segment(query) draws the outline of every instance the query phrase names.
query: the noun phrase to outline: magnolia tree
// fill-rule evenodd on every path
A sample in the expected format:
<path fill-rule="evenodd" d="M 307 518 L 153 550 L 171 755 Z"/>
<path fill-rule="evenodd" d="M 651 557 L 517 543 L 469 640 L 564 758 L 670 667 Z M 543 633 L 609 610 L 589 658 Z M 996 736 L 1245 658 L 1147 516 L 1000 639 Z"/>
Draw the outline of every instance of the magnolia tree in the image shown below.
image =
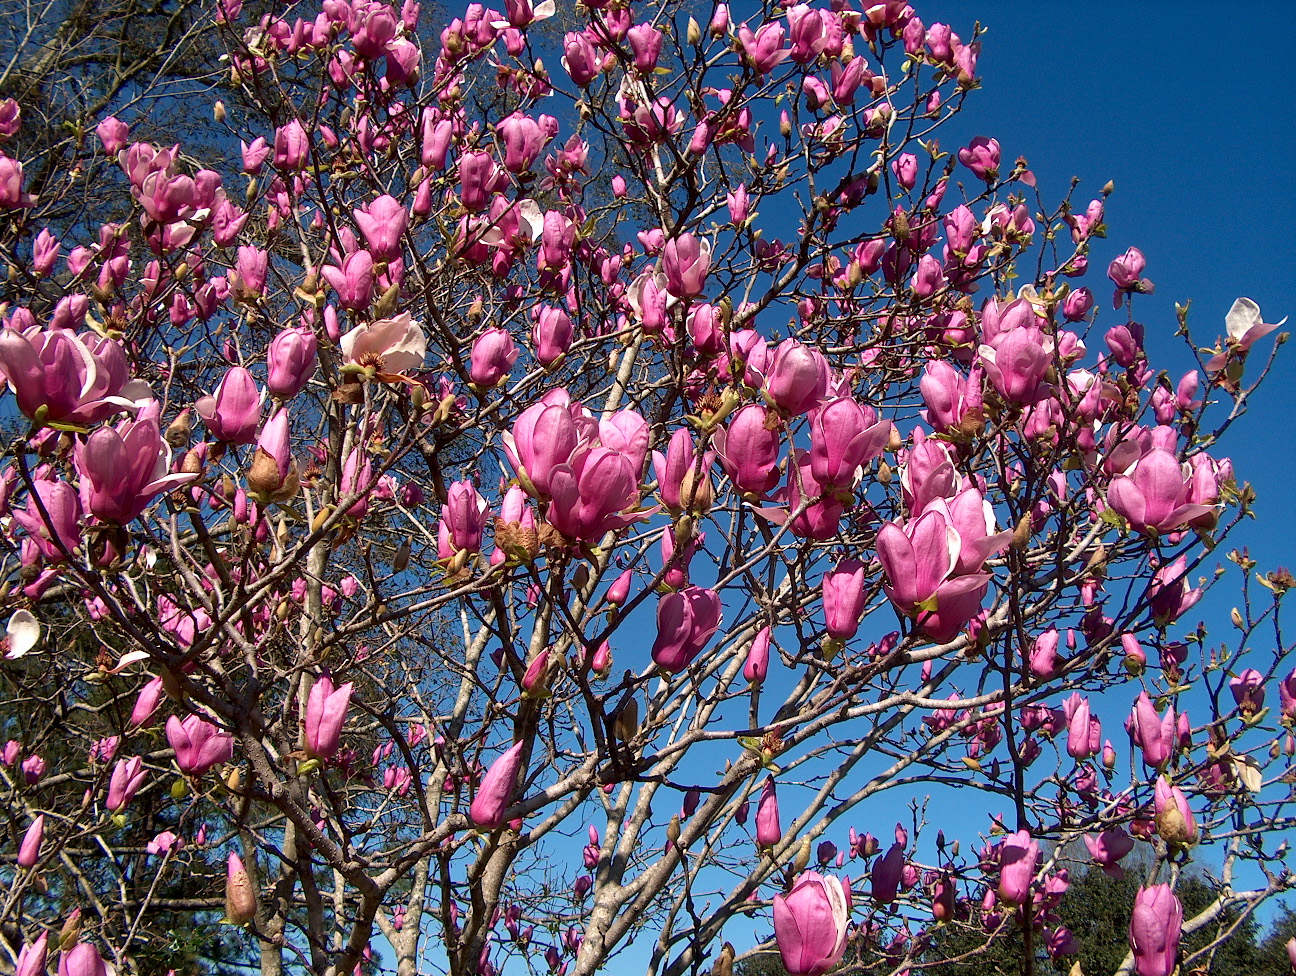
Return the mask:
<path fill-rule="evenodd" d="M 979 45 L 900 2 L 735 10 L 613 3 L 472 5 L 444 26 L 370 0 L 255 15 L 226 0 L 209 15 L 229 54 L 216 114 L 230 159 L 204 159 L 132 136 L 148 119 L 107 117 L 77 137 L 66 185 L 98 166 L 96 221 L 63 221 L 57 178 L 32 193 L 19 158 L 0 157 L 0 250 L 8 266 L 0 367 L 7 384 L 3 479 L 3 804 L 8 815 L 1 906 L 4 971 L 81 975 L 258 965 L 262 972 L 588 973 L 642 965 L 650 974 L 727 973 L 751 953 L 778 950 L 788 973 L 922 971 L 946 932 L 1019 942 L 1031 971 L 1076 951 L 1053 912 L 1068 886 L 1061 852 L 1082 839 L 1103 871 L 1143 846 L 1126 969 L 1154 976 L 1209 963 L 1208 950 L 1180 959 L 1180 935 L 1246 915 L 1294 881 L 1270 832 L 1287 829 L 1296 679 L 1279 674 L 1281 597 L 1293 580 L 1234 553 L 1247 581 L 1225 647 L 1192 615 L 1252 497 L 1215 445 L 1273 361 L 1254 347 L 1274 327 L 1244 298 L 1182 377 L 1157 371 L 1134 310 L 1151 285 L 1138 249 L 1091 269 L 1090 242 L 1105 235 L 1104 199 L 1044 201 L 1027 166 L 984 136 L 943 148 L 936 137 L 975 88 Z M 1186 918 L 1173 887 L 1190 860 L 1212 870 L 1217 900 Z M 31 121 L 13 99 L 0 105 L 0 134 L 12 140 Z"/>

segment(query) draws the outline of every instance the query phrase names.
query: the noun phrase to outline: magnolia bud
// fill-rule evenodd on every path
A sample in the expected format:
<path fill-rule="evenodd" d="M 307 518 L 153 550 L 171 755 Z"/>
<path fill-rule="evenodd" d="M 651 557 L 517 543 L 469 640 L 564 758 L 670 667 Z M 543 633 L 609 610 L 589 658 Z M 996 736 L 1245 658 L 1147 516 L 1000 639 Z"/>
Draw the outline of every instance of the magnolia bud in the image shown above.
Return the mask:
<path fill-rule="evenodd" d="M 233 924 L 242 925 L 252 920 L 256 911 L 256 896 L 248 873 L 239 855 L 232 852 L 228 856 L 226 895 L 226 917 Z"/>

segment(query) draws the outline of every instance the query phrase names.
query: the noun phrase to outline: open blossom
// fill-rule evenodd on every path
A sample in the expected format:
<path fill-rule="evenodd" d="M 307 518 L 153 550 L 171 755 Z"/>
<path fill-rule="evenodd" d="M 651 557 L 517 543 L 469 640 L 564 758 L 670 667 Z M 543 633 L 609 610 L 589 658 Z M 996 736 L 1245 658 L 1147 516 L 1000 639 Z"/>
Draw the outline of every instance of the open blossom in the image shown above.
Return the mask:
<path fill-rule="evenodd" d="M 419 323 L 413 320 L 410 312 L 403 312 L 391 318 L 377 320 L 366 326 L 359 326 L 341 337 L 340 346 L 343 357 L 350 363 L 374 368 L 377 373 L 391 376 L 408 374 L 424 365 L 427 349 L 426 337 Z"/>
<path fill-rule="evenodd" d="M 1211 358 L 1208 362 L 1206 368 L 1209 372 L 1219 372 L 1227 365 L 1230 353 L 1245 354 L 1256 341 L 1280 327 L 1287 321 L 1287 316 L 1273 324 L 1265 323 L 1262 318 L 1260 308 L 1254 300 L 1243 297 L 1236 300 L 1225 317 L 1227 349 Z"/>
<path fill-rule="evenodd" d="M 1127 519 L 1135 529 L 1145 534 L 1161 533 L 1181 528 L 1214 511 L 1214 506 L 1190 503 L 1193 480 L 1192 468 L 1181 464 L 1169 451 L 1153 449 L 1139 459 L 1126 474 L 1113 478 L 1108 490 L 1107 500 L 1112 509 Z"/>
<path fill-rule="evenodd" d="M 97 428 L 84 442 L 78 442 L 74 450 L 75 463 L 81 478 L 80 492 L 83 509 L 105 521 L 123 525 L 137 518 L 158 494 L 191 481 L 194 476 L 187 474 L 170 474 L 170 452 L 153 417 L 125 422 L 115 429 L 106 427 Z"/>
<path fill-rule="evenodd" d="M 979 177 L 989 183 L 993 183 L 998 179 L 1000 162 L 1000 145 L 996 139 L 984 137 L 976 137 L 970 141 L 969 145 L 958 150 L 959 161 Z"/>
<path fill-rule="evenodd" d="M 618 530 L 646 517 L 652 512 L 637 512 L 640 496 L 638 467 L 626 453 L 600 446 L 578 455 L 569 463 L 559 464 L 550 472 L 548 482 L 553 497 L 548 516 L 549 523 L 570 539 L 592 543 L 608 532 Z"/>
<path fill-rule="evenodd" d="M 58 328 L 49 330 L 0 328 L 0 372 L 16 396 L 18 408 L 29 418 L 40 421 L 93 424 L 123 410 L 137 408 L 138 402 L 149 396 L 146 385 L 129 379 L 127 362 L 119 344 L 113 340 L 86 333 L 78 337 L 70 329 Z"/>
<path fill-rule="evenodd" d="M 758 74 L 766 74 L 789 56 L 791 52 L 783 46 L 786 35 L 783 26 L 775 20 L 763 25 L 754 32 L 744 24 L 738 27 L 738 40 L 747 61 Z"/>

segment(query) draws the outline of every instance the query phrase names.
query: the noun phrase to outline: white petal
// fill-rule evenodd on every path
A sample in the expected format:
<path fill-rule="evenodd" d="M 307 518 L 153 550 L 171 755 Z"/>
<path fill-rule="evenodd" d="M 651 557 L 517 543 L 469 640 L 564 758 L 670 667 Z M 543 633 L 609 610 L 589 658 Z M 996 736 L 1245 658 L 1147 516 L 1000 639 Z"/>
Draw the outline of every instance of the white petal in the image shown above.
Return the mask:
<path fill-rule="evenodd" d="M 6 659 L 18 659 L 29 653 L 39 642 L 41 634 L 40 624 L 30 612 L 21 608 L 9 618 L 6 629 L 10 650 L 5 654 Z"/>
<path fill-rule="evenodd" d="M 1260 310 L 1258 304 L 1251 299 L 1242 297 L 1236 300 L 1226 315 L 1225 321 L 1228 336 L 1236 341 L 1240 341 L 1252 327 L 1262 323 Z"/>

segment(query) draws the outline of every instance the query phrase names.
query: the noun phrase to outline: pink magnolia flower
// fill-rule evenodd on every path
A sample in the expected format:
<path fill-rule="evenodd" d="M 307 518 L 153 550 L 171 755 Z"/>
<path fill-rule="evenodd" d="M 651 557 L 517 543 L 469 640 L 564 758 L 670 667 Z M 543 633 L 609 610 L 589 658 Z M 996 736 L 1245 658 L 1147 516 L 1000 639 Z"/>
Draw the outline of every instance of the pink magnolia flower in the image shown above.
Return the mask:
<path fill-rule="evenodd" d="M 37 201 L 36 197 L 23 191 L 23 163 L 0 154 L 0 209 L 24 209 L 34 207 Z"/>
<path fill-rule="evenodd" d="M 1283 717 L 1284 725 L 1296 721 L 1296 670 L 1293 671 L 1279 682 L 1280 706 Z"/>
<path fill-rule="evenodd" d="M 470 380 L 479 387 L 490 388 L 498 385 L 505 380 L 517 359 L 519 352 L 516 344 L 507 330 L 500 328 L 490 328 L 477 337 L 472 347 L 470 359 Z"/>
<path fill-rule="evenodd" d="M 958 150 L 959 161 L 977 176 L 990 184 L 998 180 L 1000 161 L 1000 146 L 996 139 L 984 137 L 976 137 L 965 147 Z"/>
<path fill-rule="evenodd" d="M 95 132 L 100 140 L 106 154 L 114 157 L 126 147 L 129 141 L 129 126 L 113 116 L 104 119 L 97 124 Z"/>
<path fill-rule="evenodd" d="M 1250 668 L 1231 678 L 1229 683 L 1230 691 L 1243 715 L 1251 715 L 1261 710 L 1265 699 L 1264 676 L 1258 670 Z"/>
<path fill-rule="evenodd" d="M 238 444 L 252 444 L 256 439 L 265 394 L 258 387 L 250 371 L 239 365 L 228 370 L 213 394 L 199 398 L 194 404 L 194 408 L 216 440 Z"/>
<path fill-rule="evenodd" d="M 1190 588 L 1187 576 L 1187 556 L 1182 554 L 1174 560 L 1161 566 L 1155 574 L 1148 588 L 1148 597 L 1154 618 L 1163 626 L 1178 619 L 1200 600 L 1203 592 L 1200 588 Z"/>
<path fill-rule="evenodd" d="M 529 0 L 505 0 L 505 10 L 508 22 L 514 28 L 524 28 L 533 23 L 552 17 L 556 12 L 556 5 L 555 0 L 543 0 L 538 4 L 534 4 Z"/>
<path fill-rule="evenodd" d="M 226 919 L 233 924 L 242 925 L 252 920 L 256 913 L 257 901 L 257 894 L 252 884 L 249 873 L 239 854 L 232 851 L 228 854 L 225 900 Z"/>
<path fill-rule="evenodd" d="M 290 123 L 277 129 L 274 137 L 273 160 L 274 166 L 280 169 L 299 170 L 305 167 L 309 150 L 309 136 L 299 120 L 293 119 Z"/>
<path fill-rule="evenodd" d="M 25 832 L 20 842 L 16 862 L 19 868 L 30 869 L 35 866 L 39 858 L 40 847 L 44 836 L 45 820 L 45 815 L 41 814 L 34 819 Z"/>
<path fill-rule="evenodd" d="M 1122 295 L 1134 293 L 1152 294 L 1155 290 L 1153 283 L 1140 277 L 1146 265 L 1146 258 L 1138 247 L 1130 247 L 1126 252 L 1113 260 L 1108 269 L 1108 277 L 1116 286 L 1113 299 L 1113 308 L 1120 308 Z"/>
<path fill-rule="evenodd" d="M 979 358 L 988 379 L 1005 398 L 1023 404 L 1033 404 L 1048 394 L 1048 388 L 1044 382 L 1045 375 L 1053 362 L 1052 343 L 1038 327 L 1031 325 L 999 332 L 991 344 L 982 344 L 979 348 Z"/>
<path fill-rule="evenodd" d="M 775 936 L 784 967 L 791 976 L 823 976 L 836 967 L 846 950 L 849 918 L 848 898 L 842 882 L 836 877 L 807 871 L 800 874 L 788 895 L 775 895 L 773 908 Z"/>
<path fill-rule="evenodd" d="M 756 32 L 752 32 L 745 24 L 738 27 L 738 39 L 747 62 L 758 74 L 766 74 L 789 56 L 791 52 L 784 47 L 785 32 L 781 23 L 773 21 L 761 26 Z"/>
<path fill-rule="evenodd" d="M 143 766 L 142 757 L 136 756 L 129 759 L 118 760 L 114 767 L 110 780 L 106 807 L 110 812 L 118 813 L 126 807 L 147 778 L 147 771 Z"/>
<path fill-rule="evenodd" d="M 1107 500 L 1110 507 L 1129 521 L 1134 528 L 1145 534 L 1168 532 L 1185 526 L 1216 511 L 1214 506 L 1190 503 L 1193 480 L 1191 469 L 1187 469 L 1168 451 L 1155 449 L 1142 456 L 1128 472 L 1113 479 L 1108 490 Z"/>
<path fill-rule="evenodd" d="M 234 748 L 233 736 L 222 731 L 195 713 L 182 720 L 175 716 L 170 716 L 166 724 L 166 733 L 168 741 L 175 753 L 177 764 L 185 774 L 198 778 L 214 766 L 232 759 Z"/>
<path fill-rule="evenodd" d="M 573 404 L 566 390 L 558 387 L 522 412 L 511 431 L 504 434 L 502 440 L 507 458 L 529 494 L 542 498 L 551 496 L 551 479 L 557 467 L 569 461 L 579 445 L 593 439 L 593 419 L 577 404 Z"/>
<path fill-rule="evenodd" d="M 792 532 L 798 536 L 824 542 L 838 533 L 841 518 L 845 511 L 845 502 L 850 499 L 821 484 L 815 478 L 809 452 L 795 450 L 788 466 L 786 483 L 777 496 L 782 503 L 779 507 L 761 510 L 764 516 L 781 525 L 788 520 Z"/>
<path fill-rule="evenodd" d="M 664 595 L 659 602 L 657 612 L 657 635 L 651 654 L 653 661 L 663 670 L 672 674 L 684 671 L 703 649 L 717 630 L 721 621 L 722 609 L 719 595 L 713 590 L 690 586 L 682 590 Z"/>
<path fill-rule="evenodd" d="M 426 337 L 419 323 L 413 320 L 410 312 L 403 312 L 391 318 L 377 320 L 366 326 L 359 326 L 341 337 L 340 346 L 343 357 L 349 362 L 374 369 L 381 376 L 402 376 L 420 368 L 425 360 L 427 348 Z"/>
<path fill-rule="evenodd" d="M 548 479 L 552 500 L 548 513 L 549 523 L 570 539 L 592 543 L 608 532 L 618 530 L 646 517 L 652 513 L 634 511 L 640 500 L 638 468 L 625 453 L 601 446 L 577 455 L 570 463 L 562 463 L 553 468 Z"/>
<path fill-rule="evenodd" d="M 336 688 L 329 675 L 322 675 L 314 682 L 308 697 L 303 731 L 306 751 L 309 756 L 320 759 L 330 759 L 339 750 L 341 730 L 345 722 L 353 687 L 351 681 Z"/>
<path fill-rule="evenodd" d="M 1158 833 L 1165 842 L 1176 848 L 1182 848 L 1194 845 L 1200 837 L 1191 807 L 1182 791 L 1177 787 L 1170 784 L 1164 775 L 1158 776 L 1155 786 L 1155 821 Z"/>
<path fill-rule="evenodd" d="M 49 932 L 44 930 L 33 944 L 23 946 L 19 954 L 14 972 L 16 976 L 45 976 Z"/>
<path fill-rule="evenodd" d="M 1037 868 L 1040 852 L 1038 841 L 1034 840 L 1028 831 L 1023 829 L 1008 837 L 1000 846 L 998 895 L 1001 899 L 1014 905 L 1023 905 L 1028 899 Z"/>
<path fill-rule="evenodd" d="M 1085 834 L 1084 840 L 1092 858 L 1105 874 L 1117 880 L 1122 880 L 1125 874 L 1118 862 L 1134 848 L 1134 839 L 1122 828 L 1116 827 L 1104 831 L 1100 834 Z"/>
<path fill-rule="evenodd" d="M 875 410 L 849 397 L 838 397 L 812 410 L 810 416 L 811 466 L 815 479 L 827 488 L 853 490 L 861 467 L 882 454 L 891 436 L 892 426 L 890 420 L 878 420 Z"/>
<path fill-rule="evenodd" d="M 1075 760 L 1084 760 L 1097 755 L 1101 748 L 1102 741 L 1100 720 L 1092 715 L 1088 699 L 1074 692 L 1063 706 L 1068 720 L 1068 737 L 1067 752 Z"/>
<path fill-rule="evenodd" d="M 14 509 L 11 516 L 25 529 L 41 557 L 52 563 L 62 562 L 81 541 L 82 520 L 83 514 L 77 489 L 65 482 L 37 478 L 33 482 L 33 491 L 24 510 Z"/>
<path fill-rule="evenodd" d="M 764 681 L 768 673 L 771 642 L 771 629 L 767 626 L 759 630 L 748 651 L 744 665 L 743 674 L 745 680 L 758 685 Z"/>
<path fill-rule="evenodd" d="M 259 174 L 266 160 L 272 151 L 270 146 L 263 137 L 258 137 L 250 144 L 240 141 L 241 153 L 244 173 L 255 176 Z"/>
<path fill-rule="evenodd" d="M 470 807 L 469 818 L 474 825 L 485 830 L 494 830 L 503 825 L 506 810 L 512 802 L 522 764 L 522 753 L 526 743 L 520 740 L 493 762 L 482 779 Z"/>
<path fill-rule="evenodd" d="M 772 355 L 764 376 L 763 393 L 768 401 L 791 417 L 806 413 L 818 405 L 827 395 L 830 369 L 826 360 L 819 351 L 789 337 L 778 345 Z"/>
<path fill-rule="evenodd" d="M 756 836 L 757 846 L 763 851 L 772 850 L 782 838 L 783 833 L 780 821 L 775 785 L 772 777 L 767 777 L 760 795 L 755 816 Z"/>
<path fill-rule="evenodd" d="M 871 873 L 871 893 L 874 900 L 879 903 L 888 905 L 895 902 L 906 866 L 905 857 L 905 844 L 898 842 L 889 847 L 886 853 L 875 861 Z"/>
<path fill-rule="evenodd" d="M 535 319 L 531 335 L 536 358 L 542 366 L 547 368 L 559 362 L 569 350 L 575 335 L 575 327 L 569 315 L 564 310 L 545 305 L 534 311 Z"/>
<path fill-rule="evenodd" d="M 146 853 L 153 855 L 165 855 L 183 846 L 183 840 L 170 830 L 166 830 L 155 835 L 146 845 Z"/>
<path fill-rule="evenodd" d="M 1085 320 L 1094 307 L 1095 301 L 1092 293 L 1086 286 L 1069 293 L 1062 305 L 1063 314 L 1068 322 L 1077 322 Z"/>
<path fill-rule="evenodd" d="M 837 640 L 848 640 L 855 636 L 866 604 L 865 586 L 868 578 L 868 567 L 858 560 L 844 560 L 833 569 L 824 574 L 822 585 L 824 614 L 828 636 Z"/>
<path fill-rule="evenodd" d="M 139 728 L 149 723 L 156 711 L 164 691 L 164 683 L 162 678 L 158 677 L 152 679 L 141 688 L 128 721 L 128 728 Z"/>
<path fill-rule="evenodd" d="M 127 362 L 119 345 L 111 339 L 74 335 L 70 330 L 58 328 L 47 331 L 34 328 L 21 332 L 11 328 L 0 329 L 0 372 L 14 391 L 19 409 L 29 418 L 41 422 L 91 424 L 123 410 L 137 407 L 136 398 L 148 396 L 147 387 L 129 380 Z"/>
<path fill-rule="evenodd" d="M 928 362 L 919 386 L 926 405 L 925 418 L 935 431 L 944 433 L 973 434 L 984 424 L 982 389 L 984 370 L 975 366 L 966 377 L 946 360 L 935 360 Z"/>
<path fill-rule="evenodd" d="M 289 400 L 303 390 L 313 374 L 317 357 L 318 340 L 313 330 L 305 326 L 281 330 L 271 342 L 267 352 L 267 388 L 270 394 L 282 400 Z"/>
<path fill-rule="evenodd" d="M 91 943 L 79 943 L 59 954 L 58 976 L 106 976 L 107 972 L 106 964 L 97 949 Z"/>
<path fill-rule="evenodd" d="M 361 249 L 346 256 L 341 266 L 327 265 L 320 266 L 320 272 L 337 294 L 339 303 L 343 308 L 353 311 L 363 311 L 369 308 L 372 298 L 374 279 L 374 260 L 369 251 Z"/>
<path fill-rule="evenodd" d="M 902 153 L 891 162 L 891 169 L 901 187 L 906 190 L 912 190 L 916 184 L 918 172 L 918 164 L 917 157 L 910 153 Z"/>
<path fill-rule="evenodd" d="M 888 596 L 897 610 L 909 616 L 918 616 L 929 637 L 939 642 L 951 639 L 978 611 L 987 587 L 988 575 L 976 572 L 953 576 L 964 545 L 960 535 L 941 511 L 931 510 L 903 525 L 886 522 L 879 531 L 875 542 L 879 558 L 890 582 L 885 587 Z"/>
<path fill-rule="evenodd" d="M 679 428 L 671 437 L 666 454 L 653 451 L 653 465 L 658 483 L 658 495 L 670 511 L 677 512 L 687 509 L 704 513 L 710 511 L 713 498 L 709 471 L 716 454 L 712 451 L 704 452 L 698 465 L 692 434 L 687 428 Z"/>
<path fill-rule="evenodd" d="M 189 474 L 170 474 L 170 452 L 162 437 L 155 419 L 147 418 L 125 422 L 116 428 L 101 427 L 74 448 L 75 465 L 80 476 L 80 493 L 83 508 L 103 521 L 124 525 L 138 517 L 157 495 L 191 481 L 196 476 Z"/>
<path fill-rule="evenodd" d="M 633 65 L 638 74 L 649 75 L 656 69 L 665 37 L 664 33 L 647 22 L 633 26 L 627 33 L 627 37 L 633 57 Z"/>
<path fill-rule="evenodd" d="M 1182 906 L 1169 885 L 1159 885 L 1148 888 L 1140 887 L 1135 899 L 1129 933 L 1129 942 L 1135 958 L 1135 970 L 1139 976 L 1169 976 L 1175 968 L 1182 928 L 1183 916 Z"/>
<path fill-rule="evenodd" d="M 734 190 L 725 194 L 731 222 L 738 227 L 743 227 L 750 215 L 750 203 L 745 184 L 741 184 Z"/>
<path fill-rule="evenodd" d="M 808 4 L 797 4 L 786 9 L 791 45 L 788 55 L 793 62 L 804 65 L 812 62 L 821 55 L 835 57 L 841 54 L 844 44 L 844 30 L 840 16 L 832 10 L 811 8 Z"/>
<path fill-rule="evenodd" d="M 469 479 L 452 483 L 447 492 L 447 500 L 442 512 L 440 524 L 449 550 L 443 558 L 447 558 L 457 552 L 480 552 L 484 529 L 489 519 L 489 505 Z"/>
<path fill-rule="evenodd" d="M 482 151 L 471 151 L 463 154 L 459 162 L 460 191 L 459 196 L 460 201 L 468 212 L 476 213 L 486 209 L 501 180 L 501 173 L 496 163 L 489 153 Z"/>
<path fill-rule="evenodd" d="M 374 257 L 381 261 L 391 261 L 401 256 L 401 238 L 405 231 L 408 221 L 408 215 L 404 207 L 394 197 L 384 194 L 362 208 L 353 210 L 353 216 Z"/>
<path fill-rule="evenodd" d="M 497 125 L 497 131 L 504 146 L 504 167 L 509 173 L 520 174 L 528 171 L 551 138 L 553 133 L 544 121 L 547 117 L 537 120 L 519 111 L 507 117 Z"/>
<path fill-rule="evenodd" d="M 577 87 L 586 88 L 603 70 L 604 62 L 590 38 L 584 33 L 568 32 L 564 38 L 564 55 L 560 61 Z"/>
<path fill-rule="evenodd" d="M 661 265 L 666 281 L 666 290 L 676 298 L 689 298 L 702 294 L 711 259 L 711 244 L 708 238 L 699 238 L 687 232 L 666 242 L 662 254 Z"/>
<path fill-rule="evenodd" d="M 1135 745 L 1141 747 L 1144 764 L 1153 769 L 1161 769 L 1168 763 L 1178 744 L 1178 720 L 1173 707 L 1168 707 L 1164 716 L 1159 716 L 1149 695 L 1145 690 L 1138 697 L 1126 726 Z"/>
<path fill-rule="evenodd" d="M 762 404 L 747 404 L 734 413 L 727 428 L 719 428 L 712 437 L 721 463 L 734 485 L 745 494 L 763 497 L 777 486 L 781 476 L 777 465 L 782 441 L 779 425 L 770 423 L 773 414 Z"/>

